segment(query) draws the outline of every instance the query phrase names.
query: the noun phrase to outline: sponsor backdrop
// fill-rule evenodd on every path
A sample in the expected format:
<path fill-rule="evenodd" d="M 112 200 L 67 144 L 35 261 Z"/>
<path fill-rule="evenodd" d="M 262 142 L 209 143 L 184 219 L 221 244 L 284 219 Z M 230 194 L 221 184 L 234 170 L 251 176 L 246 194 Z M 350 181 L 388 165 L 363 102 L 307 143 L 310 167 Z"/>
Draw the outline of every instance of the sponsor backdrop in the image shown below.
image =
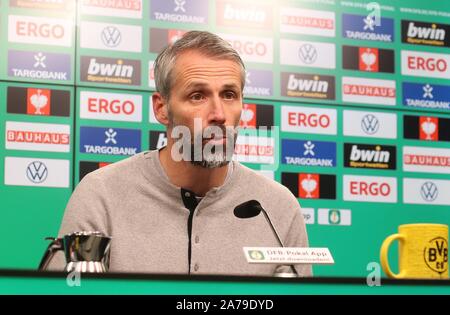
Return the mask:
<path fill-rule="evenodd" d="M 46 245 L 43 237 L 56 235 L 68 199 L 75 186 L 89 172 L 142 151 L 162 147 L 167 141 L 163 126 L 157 123 L 151 111 L 151 93 L 154 89 L 153 62 L 163 46 L 176 40 L 187 30 L 209 30 L 225 38 L 241 55 L 247 66 L 245 101 L 241 124 L 243 128 L 236 147 L 236 159 L 288 187 L 302 205 L 312 247 L 329 247 L 336 261 L 334 266 L 314 267 L 314 274 L 324 276 L 366 276 L 368 262 L 377 261 L 381 241 L 405 222 L 450 223 L 450 4 L 440 1 L 378 1 L 379 6 L 367 6 L 365 1 L 307 0 L 302 1 L 172 0 L 129 1 L 65 0 L 0 0 L 0 179 L 0 268 L 36 268 Z"/>

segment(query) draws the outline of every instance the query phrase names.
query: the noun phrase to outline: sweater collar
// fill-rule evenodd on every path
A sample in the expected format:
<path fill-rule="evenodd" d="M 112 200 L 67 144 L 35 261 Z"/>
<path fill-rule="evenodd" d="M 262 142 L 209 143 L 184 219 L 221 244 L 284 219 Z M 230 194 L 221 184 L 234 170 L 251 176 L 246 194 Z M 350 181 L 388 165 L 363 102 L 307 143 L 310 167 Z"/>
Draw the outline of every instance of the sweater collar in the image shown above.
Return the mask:
<path fill-rule="evenodd" d="M 181 201 L 181 191 L 182 187 L 178 187 L 171 183 L 161 164 L 159 156 L 159 150 L 153 150 L 143 152 L 144 166 L 144 174 L 147 179 L 148 180 L 153 183 L 156 177 L 158 182 L 154 183 L 159 186 L 163 191 L 166 194 L 170 197 L 176 198 Z M 209 191 L 206 194 L 201 203 L 206 203 L 210 200 L 212 201 L 226 193 L 233 185 L 233 183 L 239 175 L 239 163 L 235 161 L 231 161 L 228 165 L 228 172 L 223 184 L 218 187 L 214 187 Z"/>

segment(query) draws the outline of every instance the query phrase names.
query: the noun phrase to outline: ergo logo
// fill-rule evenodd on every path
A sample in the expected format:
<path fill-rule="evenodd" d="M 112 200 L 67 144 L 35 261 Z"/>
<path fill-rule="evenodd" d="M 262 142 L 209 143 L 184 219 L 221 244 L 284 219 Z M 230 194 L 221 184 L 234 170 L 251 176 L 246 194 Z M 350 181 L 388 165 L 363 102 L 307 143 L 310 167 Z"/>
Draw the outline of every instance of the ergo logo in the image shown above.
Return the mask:
<path fill-rule="evenodd" d="M 133 102 L 129 100 L 122 101 L 117 99 L 110 101 L 106 99 L 102 98 L 92 98 L 92 97 L 87 100 L 88 111 L 94 113 L 104 113 L 123 114 L 130 115 L 135 112 L 135 106 Z"/>
<path fill-rule="evenodd" d="M 407 59 L 407 65 L 409 69 L 415 70 L 434 71 L 445 72 L 447 69 L 447 64 L 446 60 L 442 59 L 430 58 L 425 58 L 418 56 L 408 56 Z"/>
<path fill-rule="evenodd" d="M 302 112 L 298 113 L 293 112 L 289 112 L 288 115 L 288 124 L 291 126 L 317 127 L 326 128 L 330 126 L 330 117 L 327 115 L 323 114 L 319 115 L 315 114 L 307 114 Z"/>
<path fill-rule="evenodd" d="M 64 37 L 64 27 L 60 25 L 51 25 L 47 23 L 37 24 L 33 22 L 23 21 L 16 21 L 16 34 L 20 36 L 28 36 L 39 37 L 50 38 L 50 37 L 54 38 L 59 39 Z"/>
<path fill-rule="evenodd" d="M 350 194 L 354 195 L 375 196 L 385 196 L 383 197 L 389 196 L 391 192 L 391 188 L 389 184 L 384 182 L 384 183 L 373 182 L 369 183 L 362 181 L 350 181 Z"/>
<path fill-rule="evenodd" d="M 267 48 L 265 44 L 261 42 L 244 41 L 240 40 L 232 40 L 230 41 L 229 41 L 233 48 L 240 54 L 254 55 L 261 56 L 265 56 L 267 53 Z"/>
<path fill-rule="evenodd" d="M 282 106 L 281 117 L 282 117 L 281 126 L 282 131 L 306 133 L 329 134 L 336 134 L 337 130 L 337 124 L 336 109 L 330 109 L 294 106 Z"/>

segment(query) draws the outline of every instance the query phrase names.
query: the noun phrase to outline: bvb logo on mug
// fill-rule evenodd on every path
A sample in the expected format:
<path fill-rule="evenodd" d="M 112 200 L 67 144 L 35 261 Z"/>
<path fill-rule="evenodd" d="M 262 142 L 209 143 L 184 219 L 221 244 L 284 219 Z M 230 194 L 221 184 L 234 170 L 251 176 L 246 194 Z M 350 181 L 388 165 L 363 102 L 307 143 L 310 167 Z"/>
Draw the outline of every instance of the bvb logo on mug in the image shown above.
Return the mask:
<path fill-rule="evenodd" d="M 425 262 L 430 269 L 440 274 L 442 274 L 447 271 L 448 265 L 448 247 L 447 240 L 442 237 L 437 237 L 429 241 L 424 250 L 424 258 Z"/>
<path fill-rule="evenodd" d="M 381 247 L 380 256 L 381 265 L 385 273 L 392 278 L 433 278 L 444 279 L 448 278 L 448 226 L 443 224 L 405 224 L 398 227 L 399 233 L 391 235 L 385 239 Z M 391 271 L 388 261 L 388 251 L 390 244 L 395 240 L 399 240 L 399 273 L 396 274 Z"/>

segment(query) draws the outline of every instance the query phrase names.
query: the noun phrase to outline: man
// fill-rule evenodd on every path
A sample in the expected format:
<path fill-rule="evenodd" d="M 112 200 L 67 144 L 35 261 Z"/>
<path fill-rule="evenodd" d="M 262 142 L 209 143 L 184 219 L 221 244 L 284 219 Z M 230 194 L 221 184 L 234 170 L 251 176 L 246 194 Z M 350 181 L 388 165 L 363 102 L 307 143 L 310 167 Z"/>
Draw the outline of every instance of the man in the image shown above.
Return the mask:
<path fill-rule="evenodd" d="M 308 247 L 308 241 L 304 222 L 297 199 L 283 186 L 235 162 L 230 162 L 242 109 L 245 78 L 244 64 L 237 53 L 228 43 L 217 36 L 207 32 L 191 31 L 161 52 L 155 62 L 156 92 L 152 95 L 154 113 L 158 121 L 167 127 L 168 143 L 163 149 L 141 153 L 88 174 L 77 186 L 67 206 L 60 232 L 60 236 L 76 231 L 99 231 L 111 237 L 110 271 L 119 272 L 246 275 L 272 275 L 292 270 L 289 266 L 277 266 L 270 264 L 248 264 L 242 247 L 279 247 L 276 237 L 263 215 L 242 219 L 234 216 L 233 208 L 249 200 L 258 200 L 266 211 L 285 247 Z M 295 272 L 301 276 L 311 276 L 311 267 L 307 265 L 295 265 Z M 60 255 L 54 258 L 50 269 L 61 268 L 65 265 L 64 258 Z M 183 135 L 184 141 L 177 137 L 172 135 Z"/>

